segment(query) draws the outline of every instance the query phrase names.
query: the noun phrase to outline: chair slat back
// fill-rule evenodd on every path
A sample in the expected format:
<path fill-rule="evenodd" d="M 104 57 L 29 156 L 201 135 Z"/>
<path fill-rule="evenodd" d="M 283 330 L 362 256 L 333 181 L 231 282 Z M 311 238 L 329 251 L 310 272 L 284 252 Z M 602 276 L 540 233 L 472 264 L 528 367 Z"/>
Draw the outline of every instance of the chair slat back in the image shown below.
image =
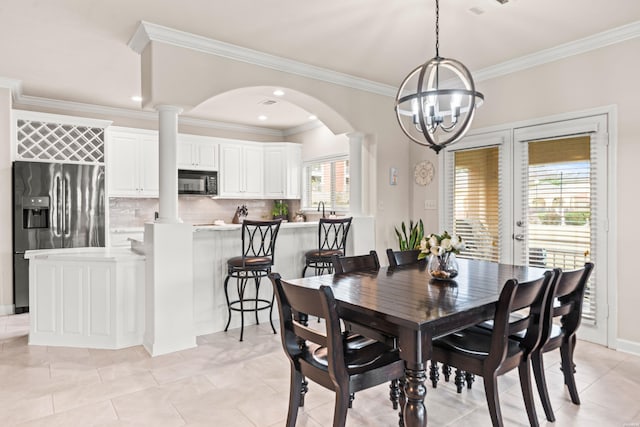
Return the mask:
<path fill-rule="evenodd" d="M 418 260 L 418 256 L 421 252 L 419 249 L 403 251 L 394 251 L 390 248 L 386 250 L 386 251 L 390 267 L 394 267 L 408 265 L 417 263 L 422 260 Z"/>
<path fill-rule="evenodd" d="M 342 331 L 336 302 L 331 288 L 323 285 L 318 289 L 307 288 L 291 284 L 283 281 L 278 273 L 269 274 L 278 302 L 283 346 L 288 356 L 292 359 L 306 349 L 306 341 L 322 346 L 326 346 L 328 351 L 327 355 L 329 370 L 334 372 L 336 376 L 343 378 L 347 375 L 344 357 L 344 349 Z M 300 314 L 316 316 L 325 319 L 326 335 L 319 331 L 315 331 L 299 321 Z"/>
<path fill-rule="evenodd" d="M 561 317 L 562 330 L 565 335 L 573 335 L 581 323 L 582 308 L 586 287 L 592 271 L 594 267 L 594 263 L 588 262 L 582 268 L 570 271 L 561 272 L 557 281 L 554 296 L 551 300 L 549 313 L 549 317 L 544 323 L 542 334 L 542 342 L 545 343 L 549 338 L 552 330 L 553 318 Z"/>
<path fill-rule="evenodd" d="M 243 258 L 252 257 L 269 257 L 273 259 L 275 248 L 275 244 L 281 221 L 282 220 L 265 221 L 244 220 L 242 226 L 242 245 L 243 249 L 242 254 Z"/>
<path fill-rule="evenodd" d="M 351 216 L 347 218 L 321 218 L 319 221 L 318 238 L 319 250 L 338 250 L 344 253 L 346 252 L 346 242 L 352 219 Z"/>
<path fill-rule="evenodd" d="M 366 255 L 360 255 L 347 257 L 343 256 L 333 255 L 332 260 L 333 268 L 336 274 L 350 273 L 350 272 L 379 270 L 380 265 L 376 250 L 372 250 Z"/>
<path fill-rule="evenodd" d="M 508 348 L 507 342 L 509 335 L 526 330 L 522 345 L 526 352 L 532 352 L 540 341 L 542 330 L 543 311 L 554 289 L 556 272 L 547 271 L 541 278 L 532 281 L 519 283 L 513 279 L 507 281 L 501 293 L 496 308 L 490 354 L 488 359 L 491 359 L 492 365 L 498 366 L 505 359 Z M 512 313 L 526 308 L 530 311 L 526 317 L 511 316 Z"/>

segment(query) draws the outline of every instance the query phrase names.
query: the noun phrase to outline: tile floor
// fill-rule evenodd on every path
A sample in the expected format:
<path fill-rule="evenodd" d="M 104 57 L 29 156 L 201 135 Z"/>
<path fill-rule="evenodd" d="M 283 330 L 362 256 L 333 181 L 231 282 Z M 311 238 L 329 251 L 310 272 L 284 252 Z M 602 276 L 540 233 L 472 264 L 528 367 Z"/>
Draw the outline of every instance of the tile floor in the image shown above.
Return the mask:
<path fill-rule="evenodd" d="M 264 326 L 250 326 L 245 331 L 245 343 L 238 342 L 238 330 L 199 337 L 197 348 L 152 358 L 139 346 L 117 351 L 33 346 L 27 346 L 28 315 L 0 317 L 0 426 L 223 426 L 228 427 L 283 426 L 286 419 L 289 367 L 280 344 L 280 338 Z M 537 408 L 541 425 L 572 426 L 640 426 L 640 357 L 617 352 L 587 342 L 579 342 L 576 356 L 578 384 L 582 401 L 580 406 L 573 405 L 563 387 L 558 355 L 551 352 L 545 360 L 552 401 L 557 419 L 555 424 L 547 423 L 538 399 Z M 454 384 L 441 382 L 437 389 L 428 388 L 427 403 L 429 426 L 490 426 L 481 379 L 472 388 L 457 396 Z M 397 417 L 388 400 L 388 385 L 357 393 L 353 408 L 349 413 L 347 426 L 397 426 Z M 299 410 L 298 427 L 331 426 L 334 395 L 311 382 L 305 407 Z M 516 372 L 500 377 L 499 387 L 504 421 L 507 426 L 528 426 Z"/>

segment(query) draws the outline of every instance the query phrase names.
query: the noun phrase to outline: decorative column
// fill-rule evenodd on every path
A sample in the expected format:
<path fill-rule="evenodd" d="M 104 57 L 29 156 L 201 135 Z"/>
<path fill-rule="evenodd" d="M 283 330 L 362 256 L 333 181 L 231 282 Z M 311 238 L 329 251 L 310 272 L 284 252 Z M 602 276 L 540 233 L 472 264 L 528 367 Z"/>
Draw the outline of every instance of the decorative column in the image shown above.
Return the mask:
<path fill-rule="evenodd" d="M 182 109 L 174 106 L 161 105 L 156 107 L 159 117 L 159 217 L 156 222 L 145 224 L 145 233 L 144 237 L 146 262 L 145 293 L 145 331 L 143 344 L 149 353 L 154 356 L 196 347 L 193 292 L 193 230 L 190 224 L 182 222 L 178 216 L 177 165 L 177 119 Z"/>
<path fill-rule="evenodd" d="M 351 229 L 349 233 L 347 249 L 347 254 L 359 254 L 366 253 L 375 248 L 375 222 L 373 217 L 368 215 L 368 213 L 364 207 L 364 201 L 369 199 L 368 192 L 371 191 L 370 180 L 370 169 L 369 164 L 371 160 L 366 142 L 364 133 L 356 132 L 348 134 L 350 150 L 349 151 L 349 162 L 350 196 L 349 200 L 350 212 L 353 218 Z"/>
<path fill-rule="evenodd" d="M 363 212 L 362 206 L 363 186 L 363 157 L 362 152 L 363 148 L 364 134 L 357 132 L 347 134 L 349 141 L 349 163 L 350 195 L 349 202 L 351 214 L 354 216 L 360 216 Z"/>
<path fill-rule="evenodd" d="M 169 105 L 160 105 L 155 108 L 158 112 L 159 124 L 159 217 L 157 222 L 164 223 L 179 223 L 183 221 L 178 217 L 177 151 L 178 115 L 182 112 L 182 108 Z"/>

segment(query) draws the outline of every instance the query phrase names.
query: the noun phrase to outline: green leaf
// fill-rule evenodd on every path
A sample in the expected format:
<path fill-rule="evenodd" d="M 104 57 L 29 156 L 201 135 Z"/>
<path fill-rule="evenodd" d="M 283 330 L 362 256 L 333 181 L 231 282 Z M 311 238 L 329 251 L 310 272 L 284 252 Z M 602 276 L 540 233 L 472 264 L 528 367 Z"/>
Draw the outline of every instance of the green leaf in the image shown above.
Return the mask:
<path fill-rule="evenodd" d="M 398 229 L 394 227 L 394 229 L 398 239 L 399 249 L 402 250 L 407 250 L 403 248 L 406 246 L 406 245 L 399 230 Z"/>

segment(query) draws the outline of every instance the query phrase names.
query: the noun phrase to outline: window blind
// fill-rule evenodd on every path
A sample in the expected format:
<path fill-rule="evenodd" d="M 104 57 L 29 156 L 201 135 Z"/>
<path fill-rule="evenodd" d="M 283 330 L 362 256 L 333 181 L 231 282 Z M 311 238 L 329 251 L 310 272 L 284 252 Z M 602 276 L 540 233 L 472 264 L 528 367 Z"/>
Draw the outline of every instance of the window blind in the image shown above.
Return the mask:
<path fill-rule="evenodd" d="M 595 227 L 597 223 L 597 211 L 595 185 L 597 170 L 594 166 L 596 150 L 592 149 L 589 135 L 571 138 L 529 142 L 522 170 L 527 174 L 522 180 L 525 188 L 523 201 L 527 207 L 527 244 L 525 249 L 529 265 L 567 270 L 581 268 L 585 262 L 595 259 L 594 251 L 597 247 Z M 583 309 L 583 320 L 595 324 L 596 299 L 595 279 L 593 275 L 587 287 Z"/>
<path fill-rule="evenodd" d="M 499 148 L 494 146 L 453 152 L 453 187 L 451 204 L 453 215 L 453 232 L 462 238 L 466 248 L 459 257 L 493 261 L 497 262 L 500 258 L 500 192 L 501 166 Z"/>

